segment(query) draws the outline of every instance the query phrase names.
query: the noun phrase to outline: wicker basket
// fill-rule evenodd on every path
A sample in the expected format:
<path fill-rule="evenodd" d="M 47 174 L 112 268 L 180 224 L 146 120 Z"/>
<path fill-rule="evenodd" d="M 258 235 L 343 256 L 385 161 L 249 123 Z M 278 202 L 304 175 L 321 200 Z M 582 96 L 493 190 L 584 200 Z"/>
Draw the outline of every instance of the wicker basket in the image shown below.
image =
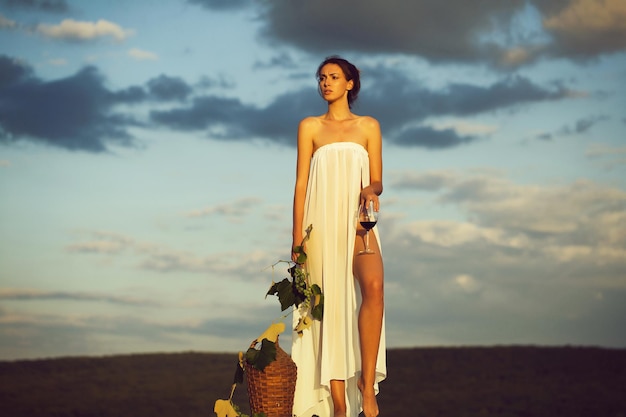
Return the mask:
<path fill-rule="evenodd" d="M 297 373 L 296 365 L 289 355 L 279 347 L 278 340 L 276 342 L 276 360 L 272 362 L 261 371 L 246 362 L 246 373 L 247 387 L 251 411 L 253 413 L 258 413 L 263 412 L 269 417 L 292 417 L 292 413 L 293 403 Z M 257 345 L 257 340 L 251 344 L 251 348 Z"/>

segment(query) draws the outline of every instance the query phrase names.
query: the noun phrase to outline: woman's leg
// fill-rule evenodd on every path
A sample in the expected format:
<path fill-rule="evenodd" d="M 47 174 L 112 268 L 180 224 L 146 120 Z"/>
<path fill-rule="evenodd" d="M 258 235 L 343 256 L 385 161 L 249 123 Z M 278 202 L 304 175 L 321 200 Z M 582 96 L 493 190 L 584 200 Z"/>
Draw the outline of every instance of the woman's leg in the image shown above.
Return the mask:
<path fill-rule="evenodd" d="M 383 322 L 384 300 L 384 274 L 382 258 L 374 233 L 370 231 L 370 247 L 377 253 L 359 255 L 358 252 L 364 248 L 364 238 L 365 230 L 358 228 L 356 240 L 353 267 L 354 274 L 359 284 L 362 297 L 362 302 L 359 313 L 358 323 L 362 363 L 362 374 L 358 383 L 363 399 L 363 412 L 365 417 L 377 417 L 379 412 L 374 389 L 376 366 Z"/>
<path fill-rule="evenodd" d="M 331 395 L 333 402 L 333 408 L 334 412 L 333 417 L 346 417 L 347 406 L 346 405 L 346 398 L 345 381 L 341 380 L 331 380 L 330 383 L 331 391 Z"/>

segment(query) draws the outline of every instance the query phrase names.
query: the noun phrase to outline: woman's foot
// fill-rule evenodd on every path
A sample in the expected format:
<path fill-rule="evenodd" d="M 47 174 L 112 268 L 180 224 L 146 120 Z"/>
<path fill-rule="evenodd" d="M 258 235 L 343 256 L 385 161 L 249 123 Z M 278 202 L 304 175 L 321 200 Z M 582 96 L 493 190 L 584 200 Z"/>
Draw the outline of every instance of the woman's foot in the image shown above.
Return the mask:
<path fill-rule="evenodd" d="M 360 378 L 357 384 L 362 396 L 362 403 L 363 413 L 364 417 L 377 417 L 379 414 L 379 410 L 373 385 L 371 386 L 365 387 L 362 380 Z"/>

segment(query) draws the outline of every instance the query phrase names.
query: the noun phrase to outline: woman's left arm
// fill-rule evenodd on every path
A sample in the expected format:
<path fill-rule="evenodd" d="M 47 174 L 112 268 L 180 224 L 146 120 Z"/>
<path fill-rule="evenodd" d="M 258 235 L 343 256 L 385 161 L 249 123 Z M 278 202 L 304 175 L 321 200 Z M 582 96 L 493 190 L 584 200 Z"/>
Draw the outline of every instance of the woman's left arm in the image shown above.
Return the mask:
<path fill-rule="evenodd" d="M 374 208 L 377 212 L 380 206 L 378 196 L 382 194 L 383 190 L 382 175 L 382 136 L 380 126 L 376 119 L 368 117 L 366 121 L 365 131 L 367 136 L 367 149 L 369 157 L 370 173 L 370 185 L 364 188 L 361 193 L 361 202 L 367 204 L 371 200 L 374 204 Z"/>

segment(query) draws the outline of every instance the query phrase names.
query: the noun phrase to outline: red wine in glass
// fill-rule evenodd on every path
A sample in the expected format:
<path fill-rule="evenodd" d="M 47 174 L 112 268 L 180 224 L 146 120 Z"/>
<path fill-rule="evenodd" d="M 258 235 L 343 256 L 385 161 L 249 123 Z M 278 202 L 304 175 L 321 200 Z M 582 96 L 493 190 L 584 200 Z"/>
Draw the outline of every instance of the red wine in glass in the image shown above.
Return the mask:
<path fill-rule="evenodd" d="M 372 229 L 375 225 L 378 222 L 376 221 L 360 221 L 360 224 L 368 231 Z"/>
<path fill-rule="evenodd" d="M 376 225 L 378 219 L 379 211 L 374 211 L 372 202 L 368 205 L 360 205 L 358 215 L 358 220 L 362 227 L 366 229 L 365 240 L 365 249 L 359 252 L 359 254 L 372 254 L 376 252 L 369 248 L 369 233 L 372 228 Z"/>

